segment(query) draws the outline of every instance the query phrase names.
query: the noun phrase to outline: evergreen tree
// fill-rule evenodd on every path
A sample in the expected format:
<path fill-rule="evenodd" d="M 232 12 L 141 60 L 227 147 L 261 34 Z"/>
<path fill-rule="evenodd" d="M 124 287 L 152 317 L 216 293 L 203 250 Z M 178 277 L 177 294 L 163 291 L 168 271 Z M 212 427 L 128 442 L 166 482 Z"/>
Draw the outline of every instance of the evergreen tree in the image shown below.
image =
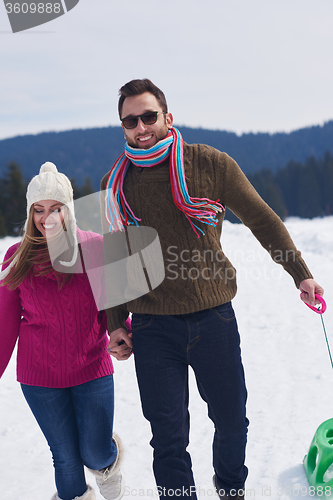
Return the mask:
<path fill-rule="evenodd" d="M 322 181 L 321 183 L 322 187 L 323 206 L 324 214 L 329 215 L 333 214 L 333 157 L 331 153 L 327 152 L 325 155 L 323 163 L 324 163 L 324 167 L 322 172 L 320 172 L 321 177 Z"/>
<path fill-rule="evenodd" d="M 286 209 L 286 215 L 290 216 L 293 215 L 298 215 L 298 188 L 297 190 L 299 176 L 299 172 L 302 167 L 303 166 L 299 163 L 293 161 L 288 163 L 286 167 L 279 169 L 276 174 L 276 181 L 281 191 L 284 202 Z"/>
<path fill-rule="evenodd" d="M 324 159 L 318 159 L 311 157 L 303 164 L 293 161 L 288 163 L 285 167 L 280 169 L 274 174 L 270 171 L 265 170 L 251 176 L 251 181 L 265 201 L 283 218 L 283 212 L 285 216 L 296 216 L 305 218 L 309 218 L 326 215 L 331 213 L 333 206 L 333 158 L 330 152 L 326 152 Z"/>
<path fill-rule="evenodd" d="M 322 182 L 318 170 L 318 164 L 315 158 L 311 157 L 306 163 L 304 167 L 300 169 L 297 186 L 298 212 L 296 215 L 306 218 L 310 218 L 323 215 L 323 201 L 319 183 Z"/>
<path fill-rule="evenodd" d="M 7 230 L 5 222 L 5 219 L 1 211 L 0 212 L 0 237 L 3 237 L 7 235 Z"/>
<path fill-rule="evenodd" d="M 75 178 L 71 178 L 70 180 L 73 188 L 74 198 L 75 199 L 77 199 L 87 195 L 91 194 L 96 191 L 93 187 L 91 179 L 87 176 L 83 184 L 79 188 L 78 186 Z"/>
<path fill-rule="evenodd" d="M 80 197 L 80 190 L 76 182 L 75 178 L 70 178 L 70 180 L 73 190 L 73 195 L 74 199 L 76 199 Z"/>
<path fill-rule="evenodd" d="M 17 236 L 22 228 L 26 218 L 26 191 L 27 185 L 23 177 L 21 167 L 14 162 L 11 162 L 8 166 L 1 181 L 1 202 L 0 209 L 2 213 L 2 224 L 4 224 L 6 229 L 6 234 L 14 236 Z"/>
<path fill-rule="evenodd" d="M 250 181 L 261 196 L 266 202 L 279 216 L 283 221 L 287 213 L 287 209 L 279 186 L 276 181 L 275 177 L 271 170 L 265 169 L 259 173 L 253 174 L 255 175 L 248 176 Z"/>
<path fill-rule="evenodd" d="M 84 182 L 80 189 L 80 197 L 86 196 L 93 193 L 95 191 L 93 187 L 91 179 L 88 177 L 87 177 Z"/>

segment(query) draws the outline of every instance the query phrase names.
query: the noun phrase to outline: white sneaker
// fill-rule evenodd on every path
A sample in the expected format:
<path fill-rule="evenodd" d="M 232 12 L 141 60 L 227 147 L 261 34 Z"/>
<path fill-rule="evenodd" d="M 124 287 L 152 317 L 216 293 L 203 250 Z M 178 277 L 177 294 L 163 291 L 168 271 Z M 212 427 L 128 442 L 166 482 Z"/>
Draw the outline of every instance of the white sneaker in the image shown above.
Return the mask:
<path fill-rule="evenodd" d="M 75 497 L 74 500 L 96 500 L 96 498 L 94 490 L 88 485 L 87 490 L 83 495 L 79 497 Z M 57 493 L 55 493 L 51 500 L 61 500 Z"/>
<path fill-rule="evenodd" d="M 119 437 L 114 434 L 113 437 L 113 441 L 115 442 L 117 449 L 117 457 L 115 461 L 108 467 L 99 471 L 92 471 L 96 478 L 96 482 L 100 490 L 101 495 L 107 500 L 120 500 L 124 493 L 124 482 L 120 468 L 123 452 L 121 449 L 121 443 Z"/>
<path fill-rule="evenodd" d="M 124 493 L 124 487 L 122 475 L 121 471 L 113 472 L 112 467 L 104 470 L 100 477 L 96 477 L 96 482 L 99 487 L 101 495 L 107 500 L 120 500 Z"/>

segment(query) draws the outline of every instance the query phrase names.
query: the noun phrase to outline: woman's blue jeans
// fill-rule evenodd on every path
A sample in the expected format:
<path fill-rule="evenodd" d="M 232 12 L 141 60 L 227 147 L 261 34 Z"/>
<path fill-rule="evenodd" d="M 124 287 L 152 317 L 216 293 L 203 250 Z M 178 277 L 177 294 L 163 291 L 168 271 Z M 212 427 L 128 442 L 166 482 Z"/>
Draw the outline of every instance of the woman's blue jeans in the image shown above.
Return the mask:
<path fill-rule="evenodd" d="M 219 487 L 228 493 L 232 490 L 243 488 L 247 475 L 247 469 L 244 464 L 248 422 L 245 409 L 247 394 L 240 351 L 240 341 L 236 319 L 230 302 L 214 308 L 191 314 L 172 316 L 163 315 L 133 314 L 132 320 L 133 336 L 133 346 L 137 376 L 144 415 L 151 425 L 153 436 L 151 442 L 154 452 L 153 466 L 156 483 L 161 497 L 196 498 L 195 488 L 190 456 L 186 449 L 189 443 L 189 413 L 188 366 L 193 367 L 199 392 L 201 396 L 208 406 L 208 414 L 215 427 L 213 446 L 213 464 Z"/>
<path fill-rule="evenodd" d="M 56 485 L 59 497 L 63 500 L 71 500 L 77 496 L 83 495 L 87 489 L 84 471 L 84 465 L 93 470 L 98 470 L 108 466 L 116 460 L 117 452 L 116 447 L 112 439 L 114 404 L 114 391 L 113 376 L 109 375 L 77 386 L 66 388 L 50 388 L 31 386 L 21 384 L 23 393 L 50 447 L 53 457 Z"/>

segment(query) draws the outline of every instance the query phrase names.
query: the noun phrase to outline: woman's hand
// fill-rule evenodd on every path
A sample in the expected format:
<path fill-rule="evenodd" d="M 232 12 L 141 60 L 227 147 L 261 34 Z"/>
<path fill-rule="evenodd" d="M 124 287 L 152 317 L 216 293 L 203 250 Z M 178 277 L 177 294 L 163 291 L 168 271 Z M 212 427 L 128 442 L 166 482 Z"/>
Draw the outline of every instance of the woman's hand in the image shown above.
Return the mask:
<path fill-rule="evenodd" d="M 132 333 L 127 333 L 126 328 L 120 328 L 110 333 L 110 340 L 107 349 L 108 352 L 118 360 L 127 360 L 131 355 L 133 350 L 132 339 Z"/>

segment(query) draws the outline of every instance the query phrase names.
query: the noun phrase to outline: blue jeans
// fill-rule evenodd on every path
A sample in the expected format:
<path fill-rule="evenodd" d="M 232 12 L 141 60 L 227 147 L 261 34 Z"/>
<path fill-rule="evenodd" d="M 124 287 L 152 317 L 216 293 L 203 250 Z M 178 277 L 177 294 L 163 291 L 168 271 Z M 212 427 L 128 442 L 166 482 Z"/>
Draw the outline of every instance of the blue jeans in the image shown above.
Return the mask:
<path fill-rule="evenodd" d="M 71 500 L 77 496 L 83 495 L 87 489 L 84 471 L 84 465 L 93 470 L 98 470 L 108 466 L 116 460 L 117 452 L 116 447 L 112 439 L 114 404 L 114 391 L 113 376 L 109 375 L 77 386 L 62 389 L 31 386 L 21 384 L 23 393 L 50 447 L 53 457 L 56 485 L 59 497 L 63 500 Z"/>
<path fill-rule="evenodd" d="M 234 489 L 241 489 L 244 485 L 247 475 L 247 469 L 244 464 L 248 422 L 245 409 L 247 394 L 240 352 L 240 341 L 236 319 L 230 302 L 214 308 L 191 314 L 172 316 L 163 315 L 133 314 L 132 321 L 135 364 L 143 412 L 146 419 L 150 422 L 153 436 L 150 444 L 154 450 L 153 468 L 157 487 L 162 497 L 175 496 L 195 499 L 196 495 L 190 456 L 186 449 L 189 443 L 189 413 L 188 366 L 193 367 L 199 392 L 201 396 L 208 406 L 208 414 L 215 427 L 213 446 L 213 464 L 219 487 L 228 493 Z"/>

